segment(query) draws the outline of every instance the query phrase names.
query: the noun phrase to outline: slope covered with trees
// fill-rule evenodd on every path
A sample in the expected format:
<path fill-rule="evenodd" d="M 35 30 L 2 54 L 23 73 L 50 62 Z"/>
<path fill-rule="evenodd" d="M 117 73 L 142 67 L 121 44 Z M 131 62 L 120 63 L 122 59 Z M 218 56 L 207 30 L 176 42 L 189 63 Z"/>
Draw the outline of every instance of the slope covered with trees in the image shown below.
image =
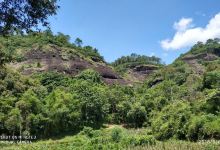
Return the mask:
<path fill-rule="evenodd" d="M 134 54 L 136 53 L 133 53 L 129 56 L 123 56 L 120 58 L 119 58 L 112 63 L 110 64 L 114 67 L 115 71 L 125 78 L 137 83 L 142 82 L 146 79 L 149 75 L 150 74 L 154 72 L 163 66 L 161 59 L 157 57 L 153 56 L 149 57 L 149 56 Z"/>
<path fill-rule="evenodd" d="M 42 32 L 30 31 L 40 23 L 47 26 L 47 17 L 56 14 L 57 7 L 56 0 L 33 1 L 21 0 L 5 0 L 0 2 L 0 77 L 0 143 L 1 149 L 143 149 L 141 148 L 169 149 L 174 146 L 178 149 L 219 149 L 220 145 L 218 141 L 199 143 L 200 140 L 220 140 L 220 48 L 219 39 L 209 40 L 205 43 L 198 42 L 188 53 L 182 55 L 169 66 L 162 65 L 160 58 L 143 56 L 135 54 L 128 56 L 123 56 L 110 65 L 107 64 L 96 48 L 89 46 L 83 46 L 82 40 L 77 38 L 74 43 L 70 43 L 70 37 L 61 33 L 55 35 L 49 30 Z M 29 145 L 23 144 L 18 145 L 9 143 L 6 141 L 25 141 L 27 136 L 37 136 L 37 142 Z M 14 139 L 2 139 L 5 135 L 23 137 Z M 72 136 L 57 140 L 39 141 L 43 139 L 60 138 L 68 135 Z"/>
<path fill-rule="evenodd" d="M 75 134 L 81 131 L 85 127 L 90 127 L 94 129 L 98 129 L 102 128 L 104 124 L 122 124 L 127 128 L 140 128 L 144 129 L 144 135 L 138 134 L 138 139 L 150 136 L 159 141 L 171 139 L 195 141 L 200 140 L 214 139 L 218 140 L 220 137 L 220 118 L 219 114 L 220 108 L 220 88 L 220 63 L 218 43 L 209 41 L 201 46 L 204 50 L 200 53 L 194 54 L 192 49 L 189 54 L 179 57 L 173 64 L 162 67 L 148 76 L 144 83 L 132 86 L 128 86 L 117 84 L 113 85 L 109 85 L 103 82 L 102 77 L 98 72 L 93 69 L 87 69 L 74 76 L 70 76 L 61 72 L 54 70 L 43 72 L 37 72 L 27 75 L 23 75 L 18 71 L 9 65 L 1 67 L 0 105 L 1 109 L 0 118 L 0 133 L 10 135 L 37 135 L 38 139 L 47 138 L 69 134 Z M 57 38 L 62 35 L 64 39 L 62 45 L 69 47 L 75 47 L 74 44 L 65 43 L 67 38 L 61 34 L 57 36 L 49 36 L 48 40 L 57 46 L 59 45 Z M 15 54 L 19 51 L 25 51 L 25 43 L 12 40 L 18 44 L 11 44 Z M 199 72 L 195 71 L 195 66 L 188 61 L 193 60 L 203 68 L 203 72 Z M 79 55 L 91 58 L 90 52 L 86 52 L 76 51 Z M 3 39 L 2 48 L 8 53 L 10 49 L 6 47 Z M 12 55 L 17 57 L 12 59 L 18 61 L 19 55 Z M 25 38 L 18 38 L 18 41 L 27 40 Z M 150 143 L 150 139 L 143 139 Z M 78 50 L 87 50 L 83 47 Z M 34 39 L 35 43 L 39 40 Z M 46 42 L 44 40 L 38 43 Z M 54 37 L 57 40 L 53 41 Z M 117 135 L 119 133 L 112 133 Z"/>

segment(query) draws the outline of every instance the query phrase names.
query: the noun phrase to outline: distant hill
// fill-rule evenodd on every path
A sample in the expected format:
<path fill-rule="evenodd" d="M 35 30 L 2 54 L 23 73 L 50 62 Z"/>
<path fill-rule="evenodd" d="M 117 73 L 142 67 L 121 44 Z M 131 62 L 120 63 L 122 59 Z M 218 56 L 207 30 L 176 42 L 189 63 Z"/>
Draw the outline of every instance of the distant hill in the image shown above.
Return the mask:
<path fill-rule="evenodd" d="M 150 86 L 160 83 L 164 81 L 170 80 L 174 81 L 177 85 L 184 86 L 188 88 L 201 84 L 206 76 L 210 74 L 215 74 L 214 76 L 218 76 L 217 74 L 220 74 L 220 44 L 218 39 L 211 40 L 211 39 L 204 43 L 199 42 L 192 47 L 187 53 L 183 54 L 178 58 L 171 64 L 163 67 L 155 73 L 151 75 L 152 76 L 148 79 L 147 79 Z M 219 82 L 220 78 L 216 77 L 216 86 L 218 85 L 220 88 L 220 84 Z"/>
<path fill-rule="evenodd" d="M 191 50 L 177 58 L 171 65 L 165 66 L 162 62 L 160 58 L 153 56 L 151 57 L 143 55 L 134 54 L 134 53 L 129 56 L 123 56 L 110 64 L 106 63 L 103 57 L 99 53 L 97 49 L 90 46 L 83 46 L 80 39 L 74 43 L 70 43 L 70 37 L 61 33 L 54 35 L 51 31 L 47 30 L 43 32 L 34 32 L 23 36 L 19 35 L 10 36 L 9 38 L 0 37 L 0 46 L 2 50 L 5 50 L 6 54 L 13 56 L 13 62 L 7 65 L 26 75 L 30 75 L 34 73 L 49 72 L 53 71 L 65 74 L 66 75 L 75 76 L 84 70 L 88 69 L 92 69 L 98 72 L 101 76 L 103 81 L 108 84 L 114 84 L 116 83 L 126 85 L 136 83 L 141 83 L 150 77 L 154 79 L 153 84 L 163 80 L 167 74 L 173 74 L 173 80 L 178 80 L 179 84 L 186 80 L 187 76 L 190 74 L 200 75 L 201 76 L 207 72 L 219 69 L 219 64 L 220 48 L 219 39 L 209 40 L 205 43 L 199 42 L 192 47 Z"/>
<path fill-rule="evenodd" d="M 13 62 L 8 65 L 13 68 L 14 68 L 20 72 L 24 75 L 30 75 L 34 73 L 53 71 L 61 73 L 68 75 L 75 76 L 85 69 L 92 69 L 96 71 L 101 75 L 104 82 L 108 84 L 113 84 L 117 83 L 125 85 L 130 84 L 137 82 L 141 82 L 145 80 L 146 76 L 152 73 L 160 67 L 162 67 L 160 58 L 154 57 L 143 56 L 135 54 L 117 59 L 115 62 L 110 65 L 106 63 L 103 57 L 99 53 L 97 49 L 90 46 L 83 46 L 79 43 L 70 43 L 70 37 L 61 33 L 54 35 L 49 31 L 38 33 L 34 32 L 24 36 L 19 35 L 15 35 L 8 38 L 0 37 L 1 41 L 0 46 L 6 49 L 7 53 L 13 53 Z M 10 49 L 14 51 L 7 51 Z M 10 42 L 9 46 L 6 45 Z"/>
<path fill-rule="evenodd" d="M 7 53 L 13 53 L 13 62 L 8 65 L 13 68 L 14 68 L 20 72 L 24 75 L 30 75 L 34 73 L 53 71 L 61 73 L 68 75 L 75 76 L 85 69 L 93 69 L 98 72 L 106 83 L 111 84 L 115 83 L 126 84 L 129 82 L 121 78 L 119 74 L 114 71 L 111 66 L 108 66 L 104 60 L 104 58 L 99 54 L 97 49 L 90 46 L 83 46 L 75 44 L 69 42 L 69 36 L 59 33 L 55 35 L 48 31 L 46 31 L 42 33 L 31 33 L 27 35 L 23 36 L 18 35 L 12 36 L 7 39 L 3 37 L 0 38 L 0 46 L 6 49 Z M 13 48 L 13 51 L 7 51 Z M 10 41 L 10 45 L 7 45 Z"/>
<path fill-rule="evenodd" d="M 133 53 L 129 56 L 123 56 L 114 61 L 111 65 L 113 66 L 115 70 L 125 78 L 131 80 L 135 82 L 143 82 L 146 78 L 149 75 L 153 73 L 160 68 L 164 66 L 162 63 L 160 58 L 153 56 L 151 57 L 143 55 L 140 55 Z"/>
<path fill-rule="evenodd" d="M 174 62 L 175 63 L 182 60 L 184 62 L 189 65 L 193 72 L 197 74 L 204 74 L 205 72 L 213 70 L 215 68 L 219 68 L 220 54 L 220 45 L 219 43 L 220 41 L 217 39 L 213 40 L 209 40 L 204 44 L 200 42 L 199 42 L 195 45 L 194 45 L 190 51 L 183 55 Z"/>

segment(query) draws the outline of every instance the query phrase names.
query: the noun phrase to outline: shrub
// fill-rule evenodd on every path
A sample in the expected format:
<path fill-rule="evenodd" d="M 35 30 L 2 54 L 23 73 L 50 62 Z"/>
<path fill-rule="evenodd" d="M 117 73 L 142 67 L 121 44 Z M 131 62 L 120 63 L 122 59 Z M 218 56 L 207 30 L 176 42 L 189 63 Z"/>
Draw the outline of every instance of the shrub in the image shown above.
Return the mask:
<path fill-rule="evenodd" d="M 122 129 L 118 128 L 114 128 L 111 133 L 111 137 L 114 142 L 119 142 L 121 140 L 122 136 Z"/>
<path fill-rule="evenodd" d="M 138 103 L 134 104 L 134 105 L 128 113 L 127 115 L 128 119 L 129 124 L 130 123 L 136 127 L 141 127 L 146 120 L 146 117 L 147 113 L 144 106 L 140 106 L 142 105 L 139 103 Z"/>
<path fill-rule="evenodd" d="M 153 132 L 157 139 L 162 140 L 173 138 L 180 139 L 186 139 L 186 125 L 190 118 L 192 112 L 191 112 L 189 103 L 185 102 L 175 102 L 177 103 L 170 104 L 163 108 L 161 112 L 157 112 L 151 120 L 152 120 L 152 128 Z"/>
<path fill-rule="evenodd" d="M 145 135 L 138 135 L 130 137 L 126 140 L 127 146 L 131 145 L 132 146 L 136 146 L 151 145 L 155 145 L 156 143 L 156 141 L 154 137 L 153 136 Z"/>
<path fill-rule="evenodd" d="M 85 80 L 97 83 L 101 83 L 101 81 L 102 83 L 100 74 L 95 71 L 91 69 L 88 69 L 80 73 L 77 77 L 79 79 Z"/>
<path fill-rule="evenodd" d="M 204 75 L 203 83 L 203 87 L 206 88 L 210 88 L 208 89 L 213 88 L 219 88 L 220 86 L 220 71 L 211 71 L 213 72 L 209 72 Z"/>
<path fill-rule="evenodd" d="M 210 138 L 214 138 L 219 139 L 220 137 L 220 125 L 219 127 L 220 121 L 220 117 L 218 116 L 212 115 L 214 114 L 208 114 L 210 115 L 206 115 L 196 116 L 192 117 L 190 121 L 189 122 L 187 134 L 188 139 L 193 141 L 206 139 Z"/>
<path fill-rule="evenodd" d="M 209 138 L 213 138 L 220 139 L 220 117 L 216 118 L 218 117 L 215 117 L 216 119 L 210 122 L 205 123 L 204 127 L 204 131 L 207 135 Z"/>
<path fill-rule="evenodd" d="M 93 138 L 93 129 L 90 127 L 84 127 L 82 131 L 80 133 L 83 135 L 85 135 L 91 138 L 92 136 Z"/>

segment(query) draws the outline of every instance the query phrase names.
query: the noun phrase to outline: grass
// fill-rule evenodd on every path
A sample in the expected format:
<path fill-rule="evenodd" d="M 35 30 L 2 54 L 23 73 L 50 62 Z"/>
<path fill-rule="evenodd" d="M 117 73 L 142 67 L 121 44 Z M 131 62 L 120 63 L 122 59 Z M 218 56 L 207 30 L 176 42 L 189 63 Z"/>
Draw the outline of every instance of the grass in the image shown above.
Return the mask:
<path fill-rule="evenodd" d="M 48 139 L 50 140 L 39 141 L 29 144 L 0 144 L 1 150 L 65 150 L 100 150 L 141 150 L 220 150 L 220 141 L 208 141 L 196 142 L 180 141 L 172 140 L 164 142 L 156 141 L 151 135 L 147 135 L 149 132 L 145 129 L 141 129 L 137 130 L 133 129 L 126 129 L 121 126 L 111 126 L 106 128 L 98 130 L 93 130 L 90 128 L 85 128 L 83 131 L 76 135 L 71 136 L 67 136 L 61 139 L 54 140 Z"/>
<path fill-rule="evenodd" d="M 170 141 L 166 142 L 157 142 L 156 145 L 135 146 L 126 147 L 122 148 L 118 147 L 111 148 L 105 147 L 107 148 L 102 148 L 107 150 L 109 149 L 113 149 L 117 150 L 118 149 L 137 150 L 219 150 L 220 148 L 220 144 L 213 142 L 207 142 L 209 141 L 202 143 L 195 143 L 183 141 Z M 74 146 L 73 147 L 74 140 L 70 137 L 60 140 L 54 140 L 42 141 L 31 144 L 12 145 L 10 146 L 0 148 L 3 150 L 64 150 L 62 149 L 69 150 L 73 150 L 71 149 L 78 150 L 83 150 L 92 149 L 94 148 L 87 147 L 87 142 L 85 143 L 77 144 Z M 78 149 L 77 147 L 78 145 Z"/>

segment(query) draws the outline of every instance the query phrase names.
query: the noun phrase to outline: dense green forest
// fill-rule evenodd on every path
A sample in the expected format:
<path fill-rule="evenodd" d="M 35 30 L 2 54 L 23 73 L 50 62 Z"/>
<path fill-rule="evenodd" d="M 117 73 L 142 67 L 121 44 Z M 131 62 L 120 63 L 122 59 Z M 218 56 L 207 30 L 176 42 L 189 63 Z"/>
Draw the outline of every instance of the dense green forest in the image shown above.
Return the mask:
<path fill-rule="evenodd" d="M 45 139 L 54 138 L 67 135 L 76 135 L 71 141 L 76 141 L 70 146 L 75 147 L 81 143 L 85 144 L 83 148 L 92 149 L 105 148 L 118 149 L 133 146 L 154 145 L 160 141 L 175 140 L 182 140 L 194 142 L 200 140 L 220 139 L 220 57 L 220 45 L 218 40 L 209 40 L 205 43 L 198 43 L 186 55 L 181 55 L 174 63 L 162 67 L 154 73 L 150 74 L 143 83 L 130 86 L 117 84 L 110 85 L 103 82 L 101 75 L 96 71 L 92 69 L 86 69 L 74 76 L 54 71 L 40 72 L 36 72 L 29 75 L 24 75 L 14 68 L 13 64 L 26 61 L 25 53 L 36 47 L 42 48 L 46 51 L 45 45 L 50 44 L 63 48 L 67 54 L 64 58 L 72 59 L 73 56 L 91 60 L 98 59 L 100 63 L 105 63 L 104 58 L 100 55 L 96 49 L 90 46 L 83 46 L 79 43 L 69 43 L 70 37 L 61 33 L 54 36 L 50 30 L 43 32 L 33 32 L 23 36 L 19 35 L 15 35 L 8 37 L 0 37 L 1 57 L 0 92 L 0 133 L 7 135 L 36 135 L 38 140 Z M 130 64 L 123 67 L 139 64 L 148 64 L 161 65 L 160 58 L 143 56 L 132 54 L 133 55 L 123 57 L 115 61 L 112 65 L 114 67 L 124 64 Z M 119 125 L 121 126 L 108 130 L 106 125 Z M 1 144 L 6 148 L 11 146 L 5 144 Z"/>

